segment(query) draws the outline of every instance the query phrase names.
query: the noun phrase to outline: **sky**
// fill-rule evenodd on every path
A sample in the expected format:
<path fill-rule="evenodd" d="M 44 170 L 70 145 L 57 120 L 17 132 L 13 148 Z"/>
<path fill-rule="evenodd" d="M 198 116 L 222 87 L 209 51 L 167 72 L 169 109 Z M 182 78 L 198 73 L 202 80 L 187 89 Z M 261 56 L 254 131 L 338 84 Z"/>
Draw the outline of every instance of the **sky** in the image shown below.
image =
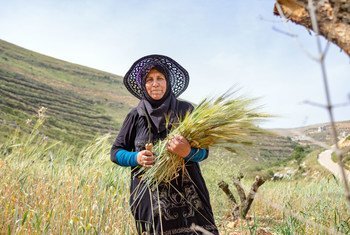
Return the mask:
<path fill-rule="evenodd" d="M 239 90 L 239 95 L 251 98 L 259 98 L 256 105 L 263 106 L 261 110 L 277 116 L 260 125 L 269 128 L 288 128 L 328 122 L 330 117 L 325 109 L 304 103 L 307 101 L 326 105 L 326 99 L 320 65 L 310 57 L 318 55 L 315 36 L 302 27 L 290 22 L 285 22 L 280 18 L 273 15 L 274 0 L 128 0 L 56 0 L 0 0 L 0 39 L 49 56 L 123 76 L 135 60 L 146 55 L 153 54 L 167 55 L 175 60 L 188 70 L 191 79 L 188 89 L 179 97 L 198 104 L 205 97 L 215 97 L 224 93 L 232 86 Z M 332 104 L 350 104 L 350 58 L 335 45 L 331 45 L 326 56 L 326 69 L 329 82 Z M 334 108 L 335 120 L 350 120 L 350 105 Z M 327 43 L 322 39 L 323 48 Z M 284 32 L 295 35 L 291 37 Z"/>

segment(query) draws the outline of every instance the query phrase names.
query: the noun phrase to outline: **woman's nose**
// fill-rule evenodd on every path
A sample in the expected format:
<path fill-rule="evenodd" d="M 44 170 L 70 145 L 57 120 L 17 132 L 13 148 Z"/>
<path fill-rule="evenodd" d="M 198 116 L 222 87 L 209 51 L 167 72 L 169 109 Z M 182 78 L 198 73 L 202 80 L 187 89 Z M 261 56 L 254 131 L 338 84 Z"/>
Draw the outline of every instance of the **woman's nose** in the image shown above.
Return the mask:
<path fill-rule="evenodd" d="M 159 86 L 159 82 L 155 80 L 154 82 L 153 80 L 152 86 Z"/>

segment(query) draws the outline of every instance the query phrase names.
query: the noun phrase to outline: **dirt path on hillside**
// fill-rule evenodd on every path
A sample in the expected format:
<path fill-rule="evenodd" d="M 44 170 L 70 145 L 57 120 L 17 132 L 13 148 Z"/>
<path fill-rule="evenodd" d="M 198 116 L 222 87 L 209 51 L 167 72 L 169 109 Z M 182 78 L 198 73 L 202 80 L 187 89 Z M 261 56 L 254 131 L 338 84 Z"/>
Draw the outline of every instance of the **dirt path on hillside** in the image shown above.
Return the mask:
<path fill-rule="evenodd" d="M 331 157 L 333 150 L 325 150 L 318 155 L 318 162 L 324 167 L 337 177 L 341 179 L 342 179 L 340 168 L 339 164 L 338 164 L 334 162 L 333 161 Z M 350 171 L 346 170 L 345 170 L 347 177 L 348 181 L 350 176 Z"/>

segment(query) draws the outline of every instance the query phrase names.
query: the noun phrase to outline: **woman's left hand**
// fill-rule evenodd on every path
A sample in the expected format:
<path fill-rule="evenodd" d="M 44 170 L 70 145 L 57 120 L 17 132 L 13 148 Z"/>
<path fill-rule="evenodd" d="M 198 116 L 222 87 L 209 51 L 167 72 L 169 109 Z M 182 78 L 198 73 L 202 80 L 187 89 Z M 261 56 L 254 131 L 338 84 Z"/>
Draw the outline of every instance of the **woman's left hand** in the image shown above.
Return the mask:
<path fill-rule="evenodd" d="M 168 151 L 177 155 L 183 158 L 187 157 L 189 154 L 191 150 L 191 147 L 188 141 L 183 136 L 179 135 L 175 135 L 173 138 L 168 141 L 167 145 L 167 149 Z"/>

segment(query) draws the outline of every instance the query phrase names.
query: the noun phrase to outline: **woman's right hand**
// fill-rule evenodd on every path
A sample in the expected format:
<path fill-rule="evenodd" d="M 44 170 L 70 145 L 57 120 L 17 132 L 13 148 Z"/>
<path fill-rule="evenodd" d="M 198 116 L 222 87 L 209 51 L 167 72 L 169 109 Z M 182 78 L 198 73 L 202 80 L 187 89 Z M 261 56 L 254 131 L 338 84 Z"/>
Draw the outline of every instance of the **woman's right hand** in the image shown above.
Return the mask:
<path fill-rule="evenodd" d="M 144 167 L 147 168 L 153 166 L 155 159 L 155 158 L 152 152 L 148 150 L 143 150 L 139 152 L 138 151 L 137 157 L 137 161 L 139 165 Z"/>

